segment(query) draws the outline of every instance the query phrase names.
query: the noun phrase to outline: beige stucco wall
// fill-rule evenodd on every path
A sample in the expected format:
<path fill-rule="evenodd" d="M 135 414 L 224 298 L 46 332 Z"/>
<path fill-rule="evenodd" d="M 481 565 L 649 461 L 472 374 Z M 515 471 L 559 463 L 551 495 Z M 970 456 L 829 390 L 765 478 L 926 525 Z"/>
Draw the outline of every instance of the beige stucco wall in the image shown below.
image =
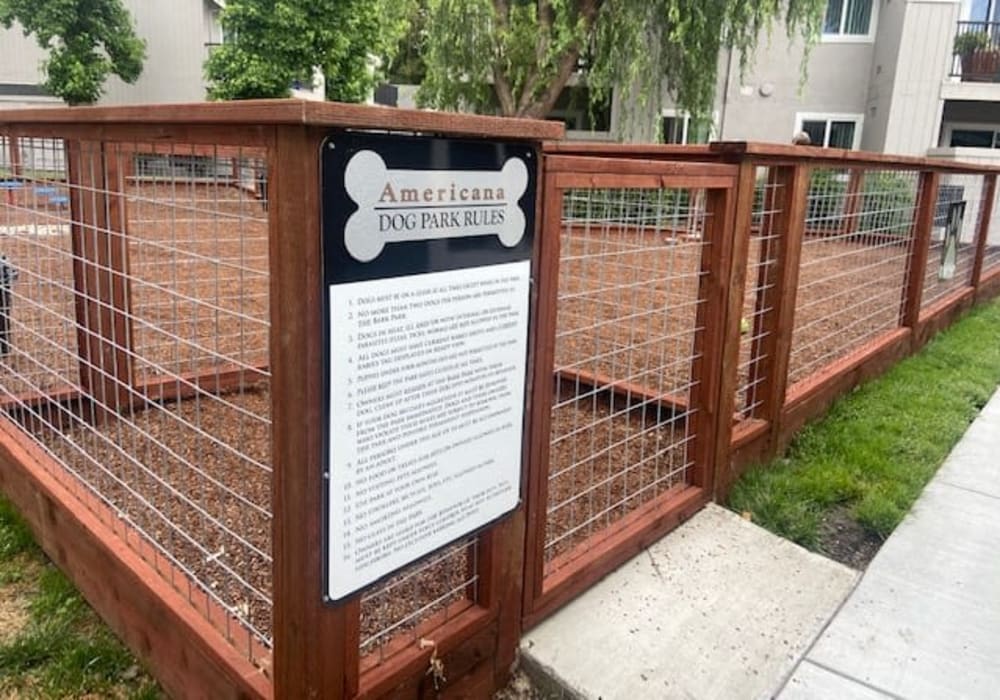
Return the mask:
<path fill-rule="evenodd" d="M 124 0 L 134 17 L 137 33 L 147 41 L 147 57 L 142 75 L 134 85 L 127 85 L 114 76 L 108 80 L 101 104 L 188 102 L 204 101 L 206 95 L 206 82 L 203 76 L 203 65 L 208 55 L 208 43 L 218 37 L 209 25 L 211 17 L 206 8 L 207 0 L 177 0 L 171 3 L 160 0 Z"/>
<path fill-rule="evenodd" d="M 885 16 L 892 19 L 885 24 L 886 36 L 880 34 L 867 108 L 870 127 L 863 147 L 892 153 L 920 155 L 938 142 L 942 111 L 941 86 L 947 77 L 952 61 L 952 46 L 960 10 L 959 0 L 896 0 L 882 3 Z"/>
<path fill-rule="evenodd" d="M 797 113 L 858 115 L 862 118 L 860 147 L 867 150 L 919 155 L 938 142 L 942 108 L 941 87 L 951 65 L 951 47 L 960 11 L 960 0 L 877 0 L 874 36 L 868 40 L 846 41 L 826 39 L 814 46 L 808 62 L 807 79 L 802 83 L 800 70 L 805 53 L 801 39 L 791 39 L 777 26 L 770 41 L 764 38 L 750 67 L 741 76 L 737 57 L 720 56 L 719 93 L 716 102 L 717 126 L 716 139 L 789 143 L 795 131 Z"/>
<path fill-rule="evenodd" d="M 7 30 L 0 27 L 0 83 L 26 84 L 35 85 L 40 81 L 41 72 L 40 66 L 47 56 L 38 46 L 34 38 L 24 36 L 20 25 L 15 23 L 11 29 Z"/>
<path fill-rule="evenodd" d="M 868 43 L 821 43 L 814 46 L 808 62 L 806 81 L 802 81 L 803 44 L 800 40 L 789 41 L 787 35 L 777 32 L 770 44 L 760 48 L 754 65 L 741 77 L 736 58 L 726 91 L 726 101 L 719 106 L 720 137 L 729 140 L 749 140 L 789 143 L 795 134 L 797 113 L 862 114 L 864 110 L 873 46 Z"/>
<path fill-rule="evenodd" d="M 147 41 L 147 55 L 142 76 L 134 85 L 128 85 L 114 77 L 108 78 L 101 104 L 188 102 L 205 100 L 206 83 L 203 76 L 203 64 L 208 55 L 208 43 L 219 39 L 218 27 L 213 25 L 212 10 L 216 4 L 208 0 L 125 0 L 125 4 L 134 17 L 137 33 Z M 16 25 L 11 31 L 0 28 L 0 84 L 37 85 L 43 80 L 40 66 L 46 56 L 32 37 L 26 38 Z M 12 97 L 4 102 L 36 102 L 39 98 Z"/>

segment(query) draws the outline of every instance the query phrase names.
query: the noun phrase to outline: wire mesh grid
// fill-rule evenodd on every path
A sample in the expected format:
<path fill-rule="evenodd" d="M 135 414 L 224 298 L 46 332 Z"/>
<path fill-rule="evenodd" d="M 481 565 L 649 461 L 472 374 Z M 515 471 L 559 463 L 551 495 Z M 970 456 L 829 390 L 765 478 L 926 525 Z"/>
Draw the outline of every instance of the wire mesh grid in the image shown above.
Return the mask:
<path fill-rule="evenodd" d="M 698 306 L 702 303 L 700 282 L 706 217 L 704 192 L 675 189 L 572 189 L 564 192 L 558 297 L 545 552 L 546 570 L 558 568 L 557 558 L 604 531 L 620 518 L 672 488 L 684 486 L 693 463 L 692 396 L 698 378 L 692 377 Z"/>
<path fill-rule="evenodd" d="M 984 276 L 993 274 L 1000 270 L 1000 188 L 997 189 L 992 208 L 992 215 L 987 228 L 982 270 Z"/>
<path fill-rule="evenodd" d="M 817 168 L 811 173 L 789 372 L 789 386 L 804 379 L 898 326 L 918 202 L 919 172 L 906 170 L 870 170 Z"/>
<path fill-rule="evenodd" d="M 463 539 L 409 566 L 383 583 L 369 589 L 362 595 L 360 651 L 365 666 L 381 663 L 399 648 L 415 644 L 433 628 L 437 627 L 478 601 L 479 542 L 476 536 Z"/>
<path fill-rule="evenodd" d="M 61 144 L 41 139 L 8 140 L 6 146 L 17 151 L 17 161 L 9 157 L 10 169 L 2 199 L 0 221 L 0 295 L 0 353 L 4 360 L 3 387 L 7 396 L 29 400 L 33 395 L 74 391 L 80 378 L 76 361 L 77 333 L 74 316 L 73 269 L 67 187 L 62 156 L 52 152 L 48 158 L 36 151 L 62 151 Z M 28 163 L 48 163 L 51 169 L 43 171 L 22 167 L 25 148 L 28 152 Z"/>
<path fill-rule="evenodd" d="M 257 196 L 216 173 L 207 184 L 193 186 L 190 173 L 177 171 L 152 185 L 134 173 L 144 145 L 21 139 L 23 151 L 34 153 L 33 167 L 25 167 L 15 199 L 1 203 L 4 233 L 7 353 L 0 371 L 0 391 L 7 414 L 22 425 L 64 467 L 57 475 L 167 578 L 252 661 L 262 664 L 271 642 L 270 465 L 270 401 L 268 395 L 267 220 Z M 209 167 L 232 159 L 210 149 L 197 155 Z M 76 394 L 56 391 L 68 385 Z"/>
<path fill-rule="evenodd" d="M 742 317 L 740 323 L 741 334 L 736 407 L 743 418 L 755 416 L 763 403 L 763 391 L 767 382 L 767 356 L 764 346 L 770 333 L 767 323 L 774 309 L 769 306 L 769 296 L 775 285 L 774 274 L 778 251 L 783 231 L 778 230 L 777 222 L 782 212 L 783 185 L 777 178 L 777 169 L 758 166 L 756 172 L 751 231 Z"/>
<path fill-rule="evenodd" d="M 234 369 L 254 370 L 265 364 L 268 333 L 267 206 L 257 178 L 247 179 L 244 171 L 264 173 L 263 153 L 252 154 L 249 149 L 226 149 L 228 158 L 201 147 L 173 145 L 167 153 L 143 154 L 136 158 L 135 175 L 127 178 L 127 198 L 130 215 L 129 259 L 133 281 L 133 305 L 144 313 L 135 323 L 135 344 L 140 361 L 136 371 L 145 375 L 197 373 L 206 368 L 232 362 Z"/>
<path fill-rule="evenodd" d="M 976 239 L 981 213 L 981 202 L 984 179 L 982 175 L 943 174 L 940 181 L 930 242 L 921 307 L 925 309 L 949 294 L 971 284 L 976 250 Z"/>

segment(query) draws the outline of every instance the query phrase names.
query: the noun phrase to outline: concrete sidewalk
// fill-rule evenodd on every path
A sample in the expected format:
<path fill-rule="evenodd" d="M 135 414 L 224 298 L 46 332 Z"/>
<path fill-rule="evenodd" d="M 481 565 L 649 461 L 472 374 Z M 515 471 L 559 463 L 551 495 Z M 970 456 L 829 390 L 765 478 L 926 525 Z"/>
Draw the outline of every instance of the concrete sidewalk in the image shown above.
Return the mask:
<path fill-rule="evenodd" d="M 857 572 L 784 540 L 717 505 L 710 505 L 685 524 L 637 556 L 527 634 L 521 644 L 522 665 L 546 698 L 585 698 L 595 700 L 638 700 L 666 698 L 714 698 L 725 699 L 770 697 L 791 672 L 858 580 Z"/>
<path fill-rule="evenodd" d="M 803 659 L 780 694 L 780 700 L 820 699 L 951 698 L 1000 698 L 1000 395 L 998 391 L 931 481 L 909 515 L 885 543 L 850 597 Z"/>
<path fill-rule="evenodd" d="M 883 546 L 859 581 L 857 572 L 802 549 L 717 506 L 710 506 L 525 635 L 521 648 L 523 665 L 547 697 L 640 700 L 647 698 L 830 700 L 1000 698 L 1000 394 L 998 390 L 925 490 L 909 515 Z"/>

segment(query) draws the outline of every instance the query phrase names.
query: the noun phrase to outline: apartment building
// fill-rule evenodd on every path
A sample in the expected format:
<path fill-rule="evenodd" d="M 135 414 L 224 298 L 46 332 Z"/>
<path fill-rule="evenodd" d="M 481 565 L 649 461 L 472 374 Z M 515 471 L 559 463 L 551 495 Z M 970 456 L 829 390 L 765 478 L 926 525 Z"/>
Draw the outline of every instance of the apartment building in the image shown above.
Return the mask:
<path fill-rule="evenodd" d="M 213 46 L 223 41 L 219 13 L 226 3 L 222 0 L 123 0 L 134 19 L 137 33 L 147 42 L 147 55 L 142 75 L 135 84 L 128 85 L 112 75 L 107 82 L 100 103 L 106 105 L 144 103 L 188 102 L 205 100 L 206 92 L 203 64 Z M 41 67 L 46 57 L 33 37 L 25 37 L 20 27 L 15 25 L 9 30 L 0 29 L 0 108 L 61 104 L 59 100 L 47 94 L 42 86 L 43 76 Z"/>
<path fill-rule="evenodd" d="M 740 75 L 737 56 L 720 56 L 719 84 L 711 132 L 712 139 L 790 142 L 795 133 L 805 131 L 816 145 L 987 162 L 1000 162 L 1000 0 L 829 0 L 820 42 L 812 48 L 804 83 L 799 72 L 804 50 L 802 43 L 777 32 L 770 42 L 763 42 L 748 73 Z M 689 118 L 669 107 L 662 113 L 664 139 L 677 143 L 705 140 L 709 135 L 692 128 Z M 954 53 L 963 43 L 976 45 L 974 61 Z"/>

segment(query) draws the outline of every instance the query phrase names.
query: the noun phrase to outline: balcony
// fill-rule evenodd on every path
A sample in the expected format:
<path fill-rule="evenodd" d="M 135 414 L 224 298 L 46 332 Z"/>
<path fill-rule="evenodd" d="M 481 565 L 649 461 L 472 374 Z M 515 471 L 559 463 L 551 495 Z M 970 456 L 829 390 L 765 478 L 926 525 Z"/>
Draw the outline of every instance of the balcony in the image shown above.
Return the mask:
<path fill-rule="evenodd" d="M 961 82 L 1000 83 L 1000 22 L 958 22 L 954 45 L 954 55 L 950 76 L 960 78 Z"/>

